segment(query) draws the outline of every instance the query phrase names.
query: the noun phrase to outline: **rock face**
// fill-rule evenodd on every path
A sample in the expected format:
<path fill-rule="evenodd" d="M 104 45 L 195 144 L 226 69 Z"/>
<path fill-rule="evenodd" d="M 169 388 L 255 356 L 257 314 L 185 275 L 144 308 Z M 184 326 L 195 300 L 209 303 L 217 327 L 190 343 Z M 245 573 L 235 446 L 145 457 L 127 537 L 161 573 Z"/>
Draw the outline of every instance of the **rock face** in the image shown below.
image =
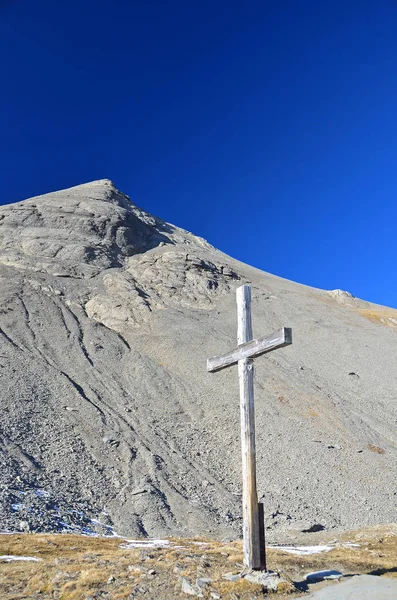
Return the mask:
<path fill-rule="evenodd" d="M 233 260 L 202 239 L 150 215 L 135 206 L 106 179 L 0 208 L 0 397 L 2 417 L 0 427 L 0 527 L 4 529 L 52 530 L 115 531 L 127 535 L 203 535 L 234 537 L 241 529 L 239 410 L 237 376 L 235 368 L 207 375 L 205 358 L 232 349 L 236 339 L 235 288 L 243 283 L 252 284 L 254 335 L 261 336 L 285 326 L 293 327 L 294 345 L 256 360 L 256 414 L 259 493 L 265 503 L 269 538 L 289 529 L 305 529 L 318 522 L 325 527 L 349 527 L 395 520 L 397 501 L 395 481 L 397 404 L 396 400 L 397 312 L 352 298 L 341 304 L 339 296 L 284 280 Z"/>

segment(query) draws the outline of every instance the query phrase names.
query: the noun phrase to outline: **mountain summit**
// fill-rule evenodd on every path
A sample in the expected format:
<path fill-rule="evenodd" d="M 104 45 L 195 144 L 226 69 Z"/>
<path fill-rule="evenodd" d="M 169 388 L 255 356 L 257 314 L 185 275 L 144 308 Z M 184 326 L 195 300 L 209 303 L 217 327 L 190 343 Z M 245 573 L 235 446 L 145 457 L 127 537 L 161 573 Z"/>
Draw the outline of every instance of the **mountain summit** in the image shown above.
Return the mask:
<path fill-rule="evenodd" d="M 38 197 L 6 207 L 2 216 L 4 261 L 8 259 L 9 263 L 24 268 L 28 266 L 54 273 L 58 268 L 72 275 L 90 276 L 106 268 L 122 266 L 127 257 L 152 248 L 170 239 L 162 233 L 162 229 L 172 231 L 165 223 L 148 215 L 132 204 L 126 196 L 118 191 L 109 180 L 101 180 Z"/>
<path fill-rule="evenodd" d="M 254 333 L 257 338 L 285 326 L 294 328 L 294 346 L 256 361 L 256 408 L 258 491 L 265 508 L 268 537 L 320 524 L 329 529 L 395 521 L 397 502 L 395 485 L 397 409 L 396 405 L 397 311 L 367 303 L 339 290 L 327 292 L 294 283 L 260 271 L 226 256 L 201 238 L 150 215 L 134 205 L 106 179 L 0 207 L 0 397 L 2 417 L 0 428 L 0 525 L 9 530 L 117 532 L 124 535 L 184 535 L 237 536 L 241 527 L 241 484 L 238 383 L 234 368 L 213 375 L 206 373 L 206 358 L 233 348 L 236 336 L 235 288 L 243 283 L 252 284 Z"/>

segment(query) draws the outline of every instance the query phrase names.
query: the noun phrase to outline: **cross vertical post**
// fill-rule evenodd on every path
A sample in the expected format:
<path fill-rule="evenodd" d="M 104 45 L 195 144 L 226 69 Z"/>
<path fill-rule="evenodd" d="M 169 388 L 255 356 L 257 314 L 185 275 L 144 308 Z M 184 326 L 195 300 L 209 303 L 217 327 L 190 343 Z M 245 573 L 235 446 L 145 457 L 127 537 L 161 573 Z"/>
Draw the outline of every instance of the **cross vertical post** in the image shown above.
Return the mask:
<path fill-rule="evenodd" d="M 251 316 L 251 286 L 244 285 L 236 289 L 238 322 L 237 347 L 225 354 L 207 359 L 207 372 L 216 372 L 236 364 L 238 365 L 240 397 L 243 493 L 243 544 L 244 566 L 253 569 L 266 569 L 265 539 L 264 530 L 263 505 L 258 505 L 256 473 L 255 425 L 254 404 L 254 374 L 253 359 L 267 353 L 292 344 L 292 330 L 288 328 L 283 328 L 269 336 L 253 340 Z"/>
<path fill-rule="evenodd" d="M 242 462 L 243 490 L 243 553 L 245 566 L 252 569 L 261 569 L 261 561 L 259 515 L 256 477 L 255 417 L 254 412 L 254 369 L 253 360 L 249 358 L 244 358 L 238 361 L 238 368 L 240 395 L 241 427 Z M 241 345 L 252 340 L 251 302 L 251 288 L 247 284 L 236 289 L 238 324 L 237 344 Z"/>

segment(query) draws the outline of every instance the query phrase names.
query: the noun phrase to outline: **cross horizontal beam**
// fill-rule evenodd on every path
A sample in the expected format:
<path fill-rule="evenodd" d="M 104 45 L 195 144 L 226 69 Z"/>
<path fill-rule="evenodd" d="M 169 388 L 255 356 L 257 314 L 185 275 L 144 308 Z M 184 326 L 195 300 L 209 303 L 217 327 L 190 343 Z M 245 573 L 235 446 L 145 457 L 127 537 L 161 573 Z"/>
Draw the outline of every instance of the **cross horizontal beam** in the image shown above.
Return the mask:
<path fill-rule="evenodd" d="M 254 358 L 263 354 L 283 347 L 292 344 L 292 328 L 283 328 L 268 337 L 254 340 L 240 345 L 233 350 L 223 355 L 207 359 L 207 372 L 215 372 L 235 364 L 240 360 L 250 358 Z"/>

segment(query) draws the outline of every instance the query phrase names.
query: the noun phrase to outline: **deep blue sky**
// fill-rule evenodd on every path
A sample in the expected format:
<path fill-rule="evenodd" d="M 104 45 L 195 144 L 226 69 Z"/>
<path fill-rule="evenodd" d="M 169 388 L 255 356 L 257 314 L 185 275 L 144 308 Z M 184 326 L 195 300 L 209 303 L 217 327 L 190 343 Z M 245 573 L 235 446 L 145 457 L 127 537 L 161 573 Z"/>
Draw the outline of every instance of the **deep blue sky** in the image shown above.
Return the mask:
<path fill-rule="evenodd" d="M 325 289 L 343 288 L 362 298 L 397 307 L 397 195 L 397 2 L 390 0 L 335 0 L 207 1 L 172 0 L 135 2 L 131 0 L 0 0 L 0 203 L 15 202 L 31 196 L 101 178 L 109 178 L 139 206 L 205 238 L 234 257 L 281 276 Z"/>

